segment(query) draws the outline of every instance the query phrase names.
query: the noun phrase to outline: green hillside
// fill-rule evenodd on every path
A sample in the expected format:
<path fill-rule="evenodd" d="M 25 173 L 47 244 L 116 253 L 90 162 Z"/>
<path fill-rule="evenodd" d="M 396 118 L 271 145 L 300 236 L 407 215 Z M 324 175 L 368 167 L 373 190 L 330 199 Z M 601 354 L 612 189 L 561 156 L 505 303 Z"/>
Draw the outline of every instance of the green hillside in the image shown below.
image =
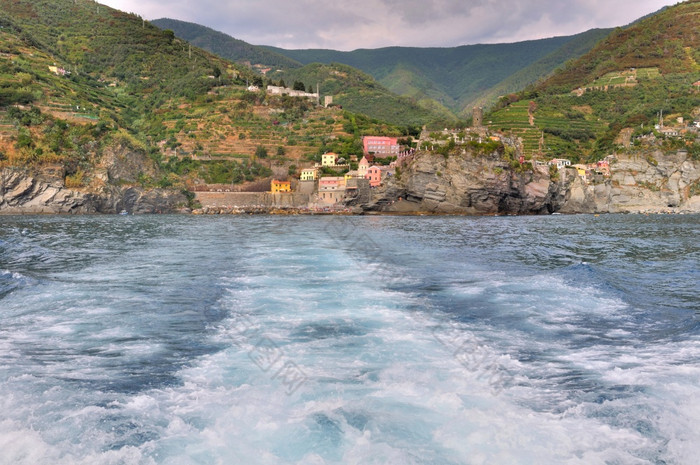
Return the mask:
<path fill-rule="evenodd" d="M 618 28 L 589 52 L 582 59 L 571 62 L 562 70 L 546 81 L 543 86 L 553 90 L 559 87 L 564 90 L 588 85 L 607 73 L 632 68 L 658 68 L 663 75 L 692 72 L 700 70 L 700 37 L 697 33 L 698 29 L 698 0 L 688 0 L 637 22 L 625 29 Z"/>
<path fill-rule="evenodd" d="M 370 76 L 350 66 L 338 64 L 323 65 L 316 63 L 300 68 L 272 74 L 271 79 L 281 79 L 290 84 L 295 81 L 299 81 L 314 89 L 319 83 L 322 96 L 329 95 L 333 97 L 333 103 L 353 112 L 367 115 L 375 119 L 384 121 L 401 126 L 421 126 L 426 124 L 435 127 L 451 126 L 456 124 L 456 118 L 446 109 L 435 104 L 432 109 L 421 106 L 415 100 L 398 96 L 379 84 Z"/>
<path fill-rule="evenodd" d="M 97 190 L 109 183 L 182 188 L 193 182 L 236 183 L 268 176 L 275 170 L 293 171 L 305 163 L 312 163 L 327 149 L 346 154 L 357 152 L 361 135 L 368 133 L 404 133 L 398 128 L 359 117 L 337 108 L 323 109 L 308 100 L 269 96 L 264 91 L 249 92 L 245 83 L 261 80 L 251 70 L 222 59 L 189 44 L 137 17 L 85 0 L 0 0 L 0 166 L 32 171 L 49 168 L 63 174 L 66 186 Z M 123 147 L 151 162 L 145 165 L 135 160 L 131 175 L 114 178 L 104 174 L 104 153 Z"/>
<path fill-rule="evenodd" d="M 556 68 L 588 51 L 599 40 L 606 36 L 611 30 L 592 30 L 578 35 L 523 42 L 513 44 L 475 45 L 447 48 L 427 48 L 395 47 L 347 52 L 317 49 L 307 50 L 288 50 L 263 46 L 254 46 L 203 26 L 169 19 L 160 19 L 152 22 L 162 28 L 173 30 L 177 36 L 218 55 L 233 61 L 286 71 L 299 67 L 301 63 L 342 63 L 356 68 L 372 76 L 389 91 L 412 99 L 425 109 L 445 115 L 450 113 L 468 115 L 474 105 L 491 105 L 502 95 L 519 90 L 551 74 Z"/>
<path fill-rule="evenodd" d="M 327 50 L 286 50 L 269 47 L 267 48 L 303 63 L 343 63 L 357 68 L 371 75 L 391 91 L 417 99 L 433 99 L 458 114 L 468 114 L 474 105 L 494 102 L 500 94 L 516 91 L 546 76 L 563 63 L 588 51 L 598 40 L 606 35 L 607 30 L 596 30 L 574 36 L 561 37 L 508 44 L 488 44 L 472 45 L 449 48 L 425 48 L 395 47 L 347 52 Z M 510 77 L 519 73 L 517 77 Z"/>
<path fill-rule="evenodd" d="M 558 68 L 568 61 L 581 56 L 593 48 L 598 42 L 606 37 L 612 31 L 609 29 L 593 29 L 575 36 L 561 47 L 555 51 L 513 74 L 494 86 L 482 95 L 475 101 L 475 105 L 489 107 L 501 96 L 520 91 L 533 84 L 548 77 Z"/>
<path fill-rule="evenodd" d="M 150 21 L 154 25 L 164 30 L 172 30 L 179 37 L 198 47 L 211 52 L 221 57 L 235 62 L 248 63 L 259 68 L 293 68 L 302 67 L 301 63 L 288 58 L 284 55 L 255 46 L 204 26 L 193 23 L 165 18 Z"/>
<path fill-rule="evenodd" d="M 700 79 L 700 39 L 695 31 L 700 30 L 700 1 L 694 0 L 678 4 L 639 21 L 625 29 L 618 29 L 581 58 L 570 62 L 545 81 L 526 91 L 503 98 L 498 109 L 485 117 L 490 128 L 512 133 L 521 137 L 527 156 L 546 158 L 565 156 L 573 161 L 587 161 L 599 159 L 616 151 L 644 150 L 644 144 L 652 143 L 667 150 L 687 149 L 695 156 L 700 156 L 700 145 L 691 122 L 700 119 L 700 93 L 696 84 Z M 660 114 L 664 114 L 664 126 L 679 135 L 669 135 L 656 130 Z"/>
<path fill-rule="evenodd" d="M 322 95 L 333 95 L 335 103 L 350 111 L 365 114 L 371 118 L 402 126 L 421 126 L 425 124 L 433 126 L 455 125 L 456 118 L 451 111 L 434 100 L 423 95 L 400 97 L 375 81 L 372 77 L 348 66 L 308 66 L 304 67 L 296 61 L 262 47 L 256 47 L 213 30 L 196 24 L 166 19 L 162 19 L 152 22 L 160 27 L 173 30 L 177 36 L 220 56 L 241 63 L 249 64 L 259 71 L 265 71 L 266 77 L 275 81 L 283 80 L 289 83 L 300 81 L 316 90 L 316 85 L 320 83 Z"/>

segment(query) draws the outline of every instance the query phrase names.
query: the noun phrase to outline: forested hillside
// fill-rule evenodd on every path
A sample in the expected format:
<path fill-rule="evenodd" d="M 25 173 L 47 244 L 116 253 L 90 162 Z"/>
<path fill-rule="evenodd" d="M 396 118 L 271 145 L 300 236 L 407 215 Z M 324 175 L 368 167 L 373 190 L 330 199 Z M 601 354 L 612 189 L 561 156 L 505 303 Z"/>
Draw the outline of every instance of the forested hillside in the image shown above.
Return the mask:
<path fill-rule="evenodd" d="M 391 91 L 420 100 L 433 99 L 457 114 L 468 115 L 475 104 L 491 104 L 503 93 L 514 92 L 548 75 L 557 67 L 589 50 L 600 39 L 606 35 L 607 30 L 596 30 L 574 36 L 559 37 L 508 44 L 484 44 L 445 48 L 392 47 L 372 50 L 357 50 L 350 52 L 341 52 L 330 50 L 286 50 L 275 48 L 269 49 L 303 63 L 343 63 L 357 68 L 371 75 Z"/>
<path fill-rule="evenodd" d="M 153 22 L 160 27 L 173 30 L 178 36 L 221 56 L 235 61 L 249 63 L 260 68 L 280 69 L 288 75 L 301 64 L 321 63 L 325 64 L 340 63 L 354 67 L 373 77 L 390 92 L 410 98 L 424 108 L 444 115 L 449 112 L 467 117 L 474 105 L 492 105 L 498 96 L 517 91 L 547 76 L 566 61 L 577 57 L 586 52 L 611 30 L 593 30 L 576 35 L 510 44 L 480 45 L 440 48 L 393 47 L 370 50 L 365 49 L 346 52 L 319 49 L 293 50 L 251 45 L 214 30 L 196 24 L 168 19 L 160 19 Z M 280 60 L 283 55 L 288 62 Z"/>
<path fill-rule="evenodd" d="M 400 126 L 420 127 L 424 125 L 439 128 L 458 124 L 457 120 L 449 110 L 436 104 L 428 109 L 412 99 L 396 95 L 377 82 L 370 76 L 350 66 L 335 63 L 326 65 L 316 63 L 299 68 L 270 74 L 272 80 L 280 79 L 290 84 L 295 81 L 304 83 L 315 91 L 318 83 L 322 96 L 332 96 L 334 104 L 352 112 L 368 115 L 373 118 Z"/>
<path fill-rule="evenodd" d="M 578 60 L 572 61 L 544 82 L 523 92 L 503 98 L 499 109 L 486 116 L 490 127 L 515 134 L 523 139 L 527 156 L 547 158 L 564 156 L 574 161 L 597 160 L 616 151 L 643 151 L 659 146 L 666 150 L 686 150 L 696 159 L 700 158 L 700 141 L 695 121 L 700 121 L 700 35 L 700 0 L 682 2 L 639 21 L 627 28 L 617 30 Z"/>
<path fill-rule="evenodd" d="M 165 18 L 152 21 L 155 26 L 165 30 L 173 30 L 177 36 L 200 48 L 207 50 L 223 58 L 236 62 L 242 62 L 257 65 L 260 69 L 271 68 L 299 68 L 302 64 L 281 54 L 267 50 L 264 48 L 255 46 L 204 26 L 193 23 Z"/>

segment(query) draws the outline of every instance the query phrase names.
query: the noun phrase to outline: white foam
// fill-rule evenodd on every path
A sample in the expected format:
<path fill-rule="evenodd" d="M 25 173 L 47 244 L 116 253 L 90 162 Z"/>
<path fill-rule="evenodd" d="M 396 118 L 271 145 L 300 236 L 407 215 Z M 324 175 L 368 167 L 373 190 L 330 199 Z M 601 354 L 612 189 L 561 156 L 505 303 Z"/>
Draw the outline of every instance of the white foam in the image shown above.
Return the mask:
<path fill-rule="evenodd" d="M 132 393 L 101 392 L 82 382 L 110 375 L 95 357 L 84 353 L 67 361 L 22 359 L 21 350 L 45 343 L 63 351 L 87 347 L 126 361 L 166 352 L 168 348 L 136 331 L 149 322 L 147 295 L 111 296 L 112 287 L 88 298 L 78 284 L 52 284 L 37 292 L 22 294 L 22 301 L 4 300 L 10 318 L 0 332 L 0 349 L 16 363 L 0 363 L 0 451 L 0 464 L 172 464 L 213 463 L 299 464 L 436 463 L 444 464 L 539 463 L 692 463 L 700 452 L 697 440 L 700 410 L 693 402 L 700 394 L 697 340 L 641 344 L 629 320 L 629 306 L 598 288 L 584 288 L 546 273 L 523 274 L 484 270 L 472 265 L 454 272 L 469 278 L 452 277 L 448 269 L 433 277 L 441 285 L 431 286 L 406 265 L 355 250 L 326 236 L 317 239 L 300 238 L 307 248 L 239 228 L 240 221 L 253 221 L 263 233 L 272 224 L 239 218 L 217 222 L 228 246 L 237 233 L 250 235 L 238 261 L 231 260 L 231 269 L 211 278 L 224 288 L 216 305 L 229 314 L 196 337 L 224 348 L 219 352 L 195 358 L 172 375 L 178 382 Z M 279 371 L 285 361 L 301 368 L 306 380 L 291 393 Z M 440 308 L 441 302 L 464 304 L 467 317 L 470 304 L 480 305 L 488 324 L 471 317 L 457 324 L 460 308 Z M 260 340 L 281 356 L 270 366 L 261 367 Z M 161 258 L 146 267 L 130 266 L 130 276 L 173 264 Z M 180 308 L 170 314 L 185 319 L 193 318 L 192 309 Z M 445 257 L 453 253 L 451 241 L 438 237 Z M 506 378 L 497 390 L 490 381 L 499 369 Z M 404 255 L 405 263 L 421 263 L 420 250 L 415 257 Z M 107 278 L 90 280 L 90 287 L 108 284 Z M 130 305 L 144 306 L 145 311 L 130 312 Z M 168 279 L 160 275 L 153 283 L 160 286 Z M 571 381 L 571 386 L 557 386 L 558 379 Z M 439 221 L 447 230 L 452 222 Z M 407 253 L 389 248 L 387 253 Z"/>

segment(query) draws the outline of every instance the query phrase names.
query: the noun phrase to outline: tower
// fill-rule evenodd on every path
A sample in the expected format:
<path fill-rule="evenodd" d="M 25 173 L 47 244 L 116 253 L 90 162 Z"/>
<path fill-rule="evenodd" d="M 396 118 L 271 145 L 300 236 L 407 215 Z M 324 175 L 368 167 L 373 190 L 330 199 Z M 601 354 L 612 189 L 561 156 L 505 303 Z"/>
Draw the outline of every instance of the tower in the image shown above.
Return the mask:
<path fill-rule="evenodd" d="M 474 107 L 473 110 L 473 127 L 482 127 L 483 123 L 483 108 L 481 107 Z"/>

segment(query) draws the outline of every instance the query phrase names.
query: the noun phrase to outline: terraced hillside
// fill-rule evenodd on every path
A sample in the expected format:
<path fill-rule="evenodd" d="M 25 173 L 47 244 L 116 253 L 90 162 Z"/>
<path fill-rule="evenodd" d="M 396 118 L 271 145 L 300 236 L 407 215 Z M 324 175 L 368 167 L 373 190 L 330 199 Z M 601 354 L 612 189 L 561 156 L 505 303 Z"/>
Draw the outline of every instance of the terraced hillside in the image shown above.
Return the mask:
<path fill-rule="evenodd" d="M 610 72 L 596 79 L 592 83 L 585 85 L 582 89 L 602 88 L 606 90 L 612 87 L 636 86 L 641 81 L 647 81 L 659 79 L 661 76 L 659 69 L 655 68 L 643 68 L 639 69 L 633 68 L 625 70 Z"/>
<path fill-rule="evenodd" d="M 551 158 L 565 155 L 575 160 L 586 155 L 592 148 L 592 141 L 598 133 L 606 129 L 606 123 L 596 120 L 590 108 L 584 106 L 575 108 L 567 112 L 563 112 L 552 106 L 541 106 L 530 100 L 523 100 L 512 104 L 505 108 L 490 115 L 488 121 L 488 127 L 493 130 L 511 133 L 521 139 L 523 144 L 523 152 L 526 158 Z"/>
<path fill-rule="evenodd" d="M 354 137 L 343 129 L 348 122 L 345 112 L 336 108 L 326 109 L 304 100 L 282 97 L 268 96 L 263 93 L 251 93 L 242 88 L 227 87 L 215 89 L 204 102 L 171 102 L 157 110 L 148 133 L 158 141 L 168 155 L 191 156 L 201 159 L 232 158 L 253 158 L 261 146 L 270 156 L 282 160 L 296 161 L 314 159 L 329 143 Z"/>
<path fill-rule="evenodd" d="M 45 166 L 59 166 L 65 182 L 75 188 L 100 189 L 108 182 L 179 188 L 195 181 L 231 183 L 265 178 L 272 171 L 291 174 L 306 163 L 314 163 L 326 149 L 347 155 L 361 153 L 360 137 L 366 133 L 404 134 L 397 128 L 334 108 L 326 109 L 304 99 L 266 95 L 264 91 L 248 92 L 249 81 L 262 85 L 262 78 L 246 67 L 239 66 L 185 43 L 170 32 L 158 29 L 136 15 L 124 13 L 87 0 L 0 0 L 0 166 L 40 172 Z M 122 150 L 137 153 L 152 166 L 132 167 L 130 176 L 120 179 L 105 175 L 104 154 Z"/>
<path fill-rule="evenodd" d="M 575 161 L 593 161 L 615 152 L 645 150 L 641 140 L 656 141 L 654 146 L 672 150 L 686 149 L 694 156 L 700 156 L 700 146 L 694 121 L 700 121 L 700 92 L 696 84 L 700 79 L 700 36 L 694 32 L 700 30 L 700 0 L 690 0 L 666 9 L 627 28 L 618 30 L 580 59 L 572 62 L 537 87 L 503 98 L 499 107 L 485 118 L 491 128 L 512 132 L 522 138 L 527 156 L 565 157 Z M 666 128 L 671 130 L 662 133 L 655 128 L 660 114 L 664 115 Z"/>

